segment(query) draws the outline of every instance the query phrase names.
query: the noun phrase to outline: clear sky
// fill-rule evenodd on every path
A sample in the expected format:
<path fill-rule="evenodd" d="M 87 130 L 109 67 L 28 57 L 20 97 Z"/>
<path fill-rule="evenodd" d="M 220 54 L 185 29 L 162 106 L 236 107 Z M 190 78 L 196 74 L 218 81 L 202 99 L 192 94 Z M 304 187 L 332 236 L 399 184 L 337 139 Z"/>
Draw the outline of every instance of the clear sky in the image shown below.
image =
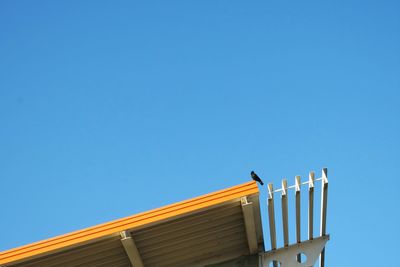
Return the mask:
<path fill-rule="evenodd" d="M 400 119 L 400 5 L 398 1 L 345 1 L 106 1 L 0 1 L 0 251 L 143 211 L 248 181 L 253 169 L 267 182 L 272 182 L 277 186 L 285 176 L 291 185 L 296 174 L 305 180 L 309 170 L 315 170 L 319 178 L 321 167 L 328 167 L 330 180 L 328 226 L 331 239 L 327 248 L 327 266 L 398 266 L 399 216 Z M 262 187 L 261 202 L 265 213 L 266 193 Z M 264 215 L 264 231 L 269 226 Z M 265 233 L 267 249 L 270 241 Z"/>

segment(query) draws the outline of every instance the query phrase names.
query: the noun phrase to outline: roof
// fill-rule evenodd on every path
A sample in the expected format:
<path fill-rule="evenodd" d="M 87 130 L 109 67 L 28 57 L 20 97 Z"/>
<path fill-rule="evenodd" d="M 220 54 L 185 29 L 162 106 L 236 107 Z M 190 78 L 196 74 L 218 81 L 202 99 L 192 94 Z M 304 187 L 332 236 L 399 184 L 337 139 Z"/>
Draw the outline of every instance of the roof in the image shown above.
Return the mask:
<path fill-rule="evenodd" d="M 256 183 L 252 181 L 229 188 L 145 212 L 34 243 L 6 251 L 0 253 L 0 265 L 5 266 L 21 267 L 102 266 L 118 267 L 139 266 L 202 266 L 238 257 L 244 255 L 255 254 L 263 250 L 263 239 L 258 195 L 259 191 Z"/>

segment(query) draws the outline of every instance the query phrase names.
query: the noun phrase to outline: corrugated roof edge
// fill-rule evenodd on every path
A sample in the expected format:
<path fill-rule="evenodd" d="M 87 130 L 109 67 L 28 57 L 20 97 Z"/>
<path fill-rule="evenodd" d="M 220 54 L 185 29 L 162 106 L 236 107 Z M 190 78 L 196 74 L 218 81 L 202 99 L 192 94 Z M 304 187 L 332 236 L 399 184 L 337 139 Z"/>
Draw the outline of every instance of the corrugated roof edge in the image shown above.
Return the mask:
<path fill-rule="evenodd" d="M 187 200 L 169 205 L 116 220 L 91 227 L 30 244 L 5 251 L 0 253 L 0 264 L 6 264 L 34 257 L 54 251 L 58 251 L 61 249 L 65 249 L 78 244 L 87 242 L 96 239 L 112 235 L 128 229 L 132 229 L 152 223 L 166 220 L 170 218 L 200 210 L 245 196 L 247 196 L 259 193 L 257 184 L 253 181 L 249 182 L 211 193 Z"/>

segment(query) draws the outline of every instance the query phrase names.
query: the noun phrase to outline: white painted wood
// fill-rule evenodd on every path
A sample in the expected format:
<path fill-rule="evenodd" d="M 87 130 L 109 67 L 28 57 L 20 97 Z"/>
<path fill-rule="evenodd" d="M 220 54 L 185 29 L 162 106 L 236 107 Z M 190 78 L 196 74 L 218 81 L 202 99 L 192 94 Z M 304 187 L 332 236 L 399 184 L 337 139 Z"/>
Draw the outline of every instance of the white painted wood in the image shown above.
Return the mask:
<path fill-rule="evenodd" d="M 250 254 L 254 254 L 258 253 L 258 246 L 254 216 L 253 207 L 253 203 L 247 201 L 247 197 L 242 197 L 241 200 L 242 210 L 244 218 L 247 239 L 249 248 Z"/>
<path fill-rule="evenodd" d="M 287 247 L 278 249 L 274 251 L 270 251 L 262 253 L 260 253 L 261 264 L 259 265 L 262 267 L 269 267 L 271 262 L 276 261 L 281 263 L 279 267 L 309 267 L 314 266 L 317 260 L 319 255 L 323 249 L 326 243 L 329 239 L 328 235 L 314 239 L 306 241 L 296 244 L 291 245 Z M 298 263 L 296 256 L 300 253 L 305 254 L 307 258 L 304 263 Z"/>
<path fill-rule="evenodd" d="M 268 184 L 268 210 L 270 230 L 271 246 L 271 251 L 267 252 L 274 256 L 279 251 L 288 250 L 296 245 L 301 245 L 305 243 L 310 244 L 317 240 L 325 240 L 316 257 L 320 256 L 320 267 L 324 267 L 325 255 L 325 244 L 329 237 L 326 233 L 327 202 L 328 192 L 328 185 L 327 170 L 325 167 L 322 171 L 322 177 L 316 179 L 314 172 L 310 172 L 307 181 L 302 182 L 300 176 L 296 176 L 294 185 L 288 186 L 286 179 L 282 179 L 282 186 L 278 189 L 273 190 L 273 184 Z M 302 185 L 308 185 L 308 240 L 301 242 L 301 189 Z M 296 232 L 296 243 L 289 246 L 289 233 L 288 210 L 288 190 L 294 189 L 295 193 L 295 200 L 296 224 L 295 228 Z M 274 208 L 274 193 L 276 193 L 281 192 L 281 199 L 283 234 L 283 246 L 277 246 L 276 241 L 276 232 Z M 320 235 L 316 239 L 314 236 L 314 202 L 315 182 L 321 181 L 321 203 L 320 226 Z M 305 266 L 310 267 L 314 265 L 307 265 L 311 262 L 302 263 L 300 266 L 301 260 L 305 260 L 298 253 L 292 256 L 294 263 L 292 262 L 293 265 L 279 265 L 283 267 Z M 277 267 L 279 263 L 271 261 L 274 267 Z"/>
<path fill-rule="evenodd" d="M 322 186 L 321 193 L 321 215 L 320 232 L 320 236 L 325 236 L 326 234 L 326 228 L 327 208 L 328 187 L 327 168 L 323 168 L 322 173 L 322 177 L 321 188 Z M 324 267 L 325 266 L 324 261 L 325 263 L 325 248 L 324 248 L 321 253 L 320 258 L 320 267 Z"/>
<path fill-rule="evenodd" d="M 282 181 L 282 193 L 281 197 L 282 211 L 283 234 L 284 241 L 284 245 L 286 248 L 289 244 L 289 235 L 288 216 L 288 208 L 287 189 L 287 181 L 288 180 L 284 179 Z"/>
<path fill-rule="evenodd" d="M 312 240 L 313 238 L 313 233 L 314 229 L 313 224 L 314 226 L 313 220 L 314 222 L 314 184 L 315 176 L 314 172 L 310 172 L 309 175 L 309 186 L 308 193 L 309 197 L 308 208 L 308 239 Z"/>
<path fill-rule="evenodd" d="M 299 176 L 295 176 L 295 198 L 296 218 L 296 242 L 299 243 L 301 242 L 301 197 L 301 177 Z M 300 253 L 297 257 L 298 262 L 301 262 L 301 256 Z"/>
<path fill-rule="evenodd" d="M 301 199 L 300 197 L 301 191 L 300 187 L 301 183 L 301 178 L 300 176 L 296 176 L 295 179 L 295 183 L 296 187 L 295 192 L 295 197 L 296 215 L 296 241 L 297 243 L 301 242 Z"/>
<path fill-rule="evenodd" d="M 144 267 L 140 254 L 134 242 L 134 241 L 129 232 L 125 231 L 123 231 L 119 234 L 121 234 L 121 241 L 131 263 L 132 267 Z"/>
<path fill-rule="evenodd" d="M 269 184 L 268 185 L 268 191 L 269 195 L 268 196 L 268 208 L 270 232 L 271 248 L 272 250 L 276 249 L 276 231 L 275 222 L 274 203 L 274 199 L 273 184 L 271 183 Z"/>

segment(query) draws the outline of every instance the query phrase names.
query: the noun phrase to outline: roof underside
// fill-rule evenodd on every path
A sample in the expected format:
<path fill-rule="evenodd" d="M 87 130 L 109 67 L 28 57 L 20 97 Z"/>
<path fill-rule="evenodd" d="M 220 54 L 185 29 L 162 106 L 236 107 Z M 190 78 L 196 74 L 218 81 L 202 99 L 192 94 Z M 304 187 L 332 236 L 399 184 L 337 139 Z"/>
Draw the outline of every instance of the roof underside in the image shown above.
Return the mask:
<path fill-rule="evenodd" d="M 258 189 L 255 183 L 251 182 L 192 199 L 109 223 L 113 223 L 113 232 L 70 245 L 51 249 L 51 244 L 57 244 L 56 240 L 68 243 L 72 237 L 78 238 L 84 233 L 89 234 L 91 230 L 107 226 L 107 224 L 77 232 L 12 250 L 0 253 L 0 262 L 6 266 L 21 267 L 56 267 L 67 266 L 71 267 L 92 266 L 130 267 L 132 264 L 121 241 L 120 231 L 125 231 L 133 240 L 145 267 L 192 266 L 202 266 L 250 254 L 249 245 L 249 221 L 243 210 L 243 200 L 244 196 L 252 206 L 252 210 L 257 249 L 263 250 L 263 242 L 260 213 L 258 199 Z M 125 222 L 150 216 L 155 217 L 153 221 L 137 225 L 133 227 Z M 42 249 L 45 244 L 50 245 L 46 252 L 31 255 L 34 249 Z M 163 216 L 167 210 L 171 212 L 170 216 Z M 126 227 L 120 227 L 119 223 Z"/>

